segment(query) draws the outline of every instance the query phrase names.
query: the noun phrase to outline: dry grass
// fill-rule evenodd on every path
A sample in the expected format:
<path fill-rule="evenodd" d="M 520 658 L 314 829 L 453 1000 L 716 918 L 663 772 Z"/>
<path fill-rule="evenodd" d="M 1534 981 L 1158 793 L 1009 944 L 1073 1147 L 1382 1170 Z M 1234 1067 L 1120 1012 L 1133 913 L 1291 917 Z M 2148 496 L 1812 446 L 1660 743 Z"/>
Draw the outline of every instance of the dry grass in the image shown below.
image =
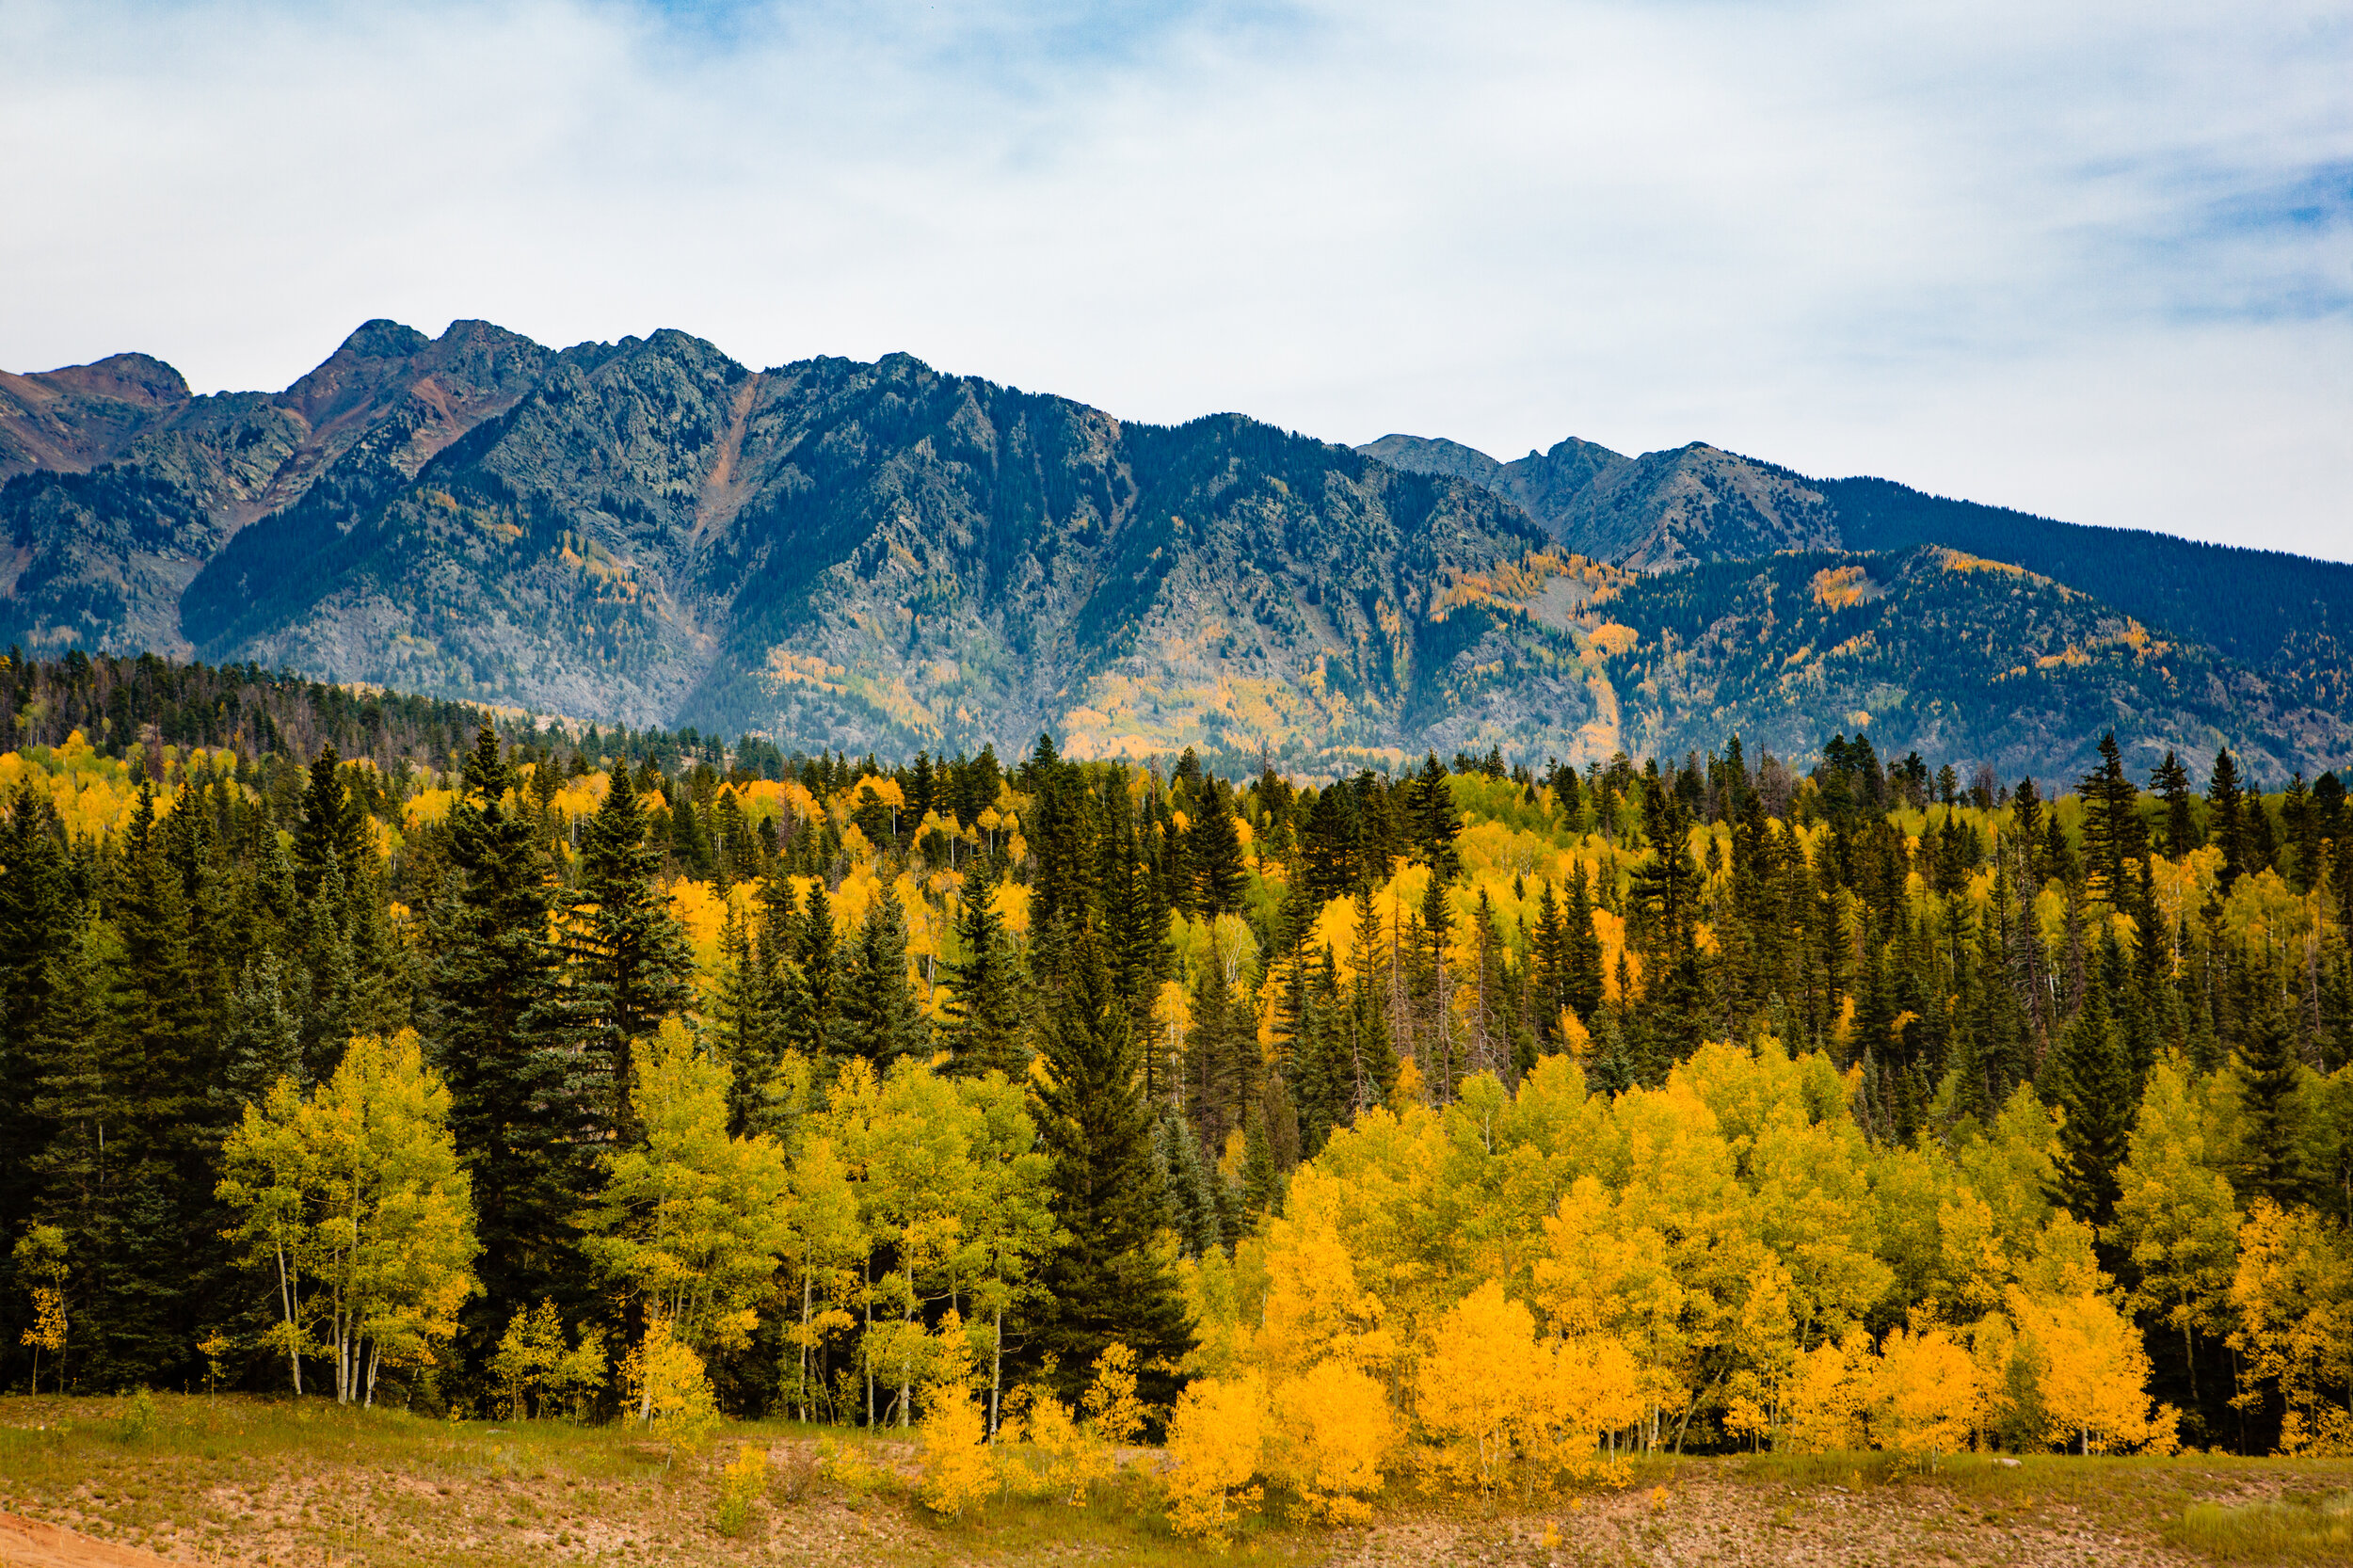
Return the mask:
<path fill-rule="evenodd" d="M 226 1565 L 369 1564 L 371 1568 L 631 1563 L 929 1565 L 1099 1561 L 1176 1568 L 1205 1563 L 1410 1565 L 1481 1562 L 1621 1568 L 1637 1564 L 2172 1564 L 2353 1561 L 2353 1462 L 1952 1457 L 1928 1474 L 1873 1454 L 1642 1462 L 1627 1489 L 1536 1504 L 1436 1505 L 1398 1482 L 1371 1528 L 1327 1532 L 1292 1520 L 1280 1498 L 1224 1560 L 1170 1535 L 1145 1478 L 1132 1473 L 1097 1488 L 1087 1509 L 1002 1497 L 942 1525 L 911 1500 L 912 1445 L 901 1437 L 769 1423 L 731 1424 L 705 1452 L 665 1466 L 665 1452 L 622 1427 L 449 1422 L 282 1400 L 156 1396 L 148 1431 L 128 1431 L 128 1400 L 0 1399 L 0 1508 L 181 1560 Z M 767 1449 L 767 1484 L 736 1534 L 720 1529 L 721 1469 L 746 1441 Z"/>

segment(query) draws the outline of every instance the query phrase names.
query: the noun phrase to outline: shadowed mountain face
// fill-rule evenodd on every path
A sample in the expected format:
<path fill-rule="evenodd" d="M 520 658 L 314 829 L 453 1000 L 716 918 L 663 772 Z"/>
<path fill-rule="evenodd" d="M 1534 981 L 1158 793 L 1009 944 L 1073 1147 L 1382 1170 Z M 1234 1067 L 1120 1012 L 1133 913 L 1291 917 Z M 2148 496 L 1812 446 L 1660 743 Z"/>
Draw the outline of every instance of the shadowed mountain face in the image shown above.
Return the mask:
<path fill-rule="evenodd" d="M 1822 494 L 1796 474 L 1700 443 L 1632 458 L 1575 438 L 1506 464 L 1449 440 L 1394 435 L 1357 449 L 1395 467 L 1466 479 L 1505 495 L 1573 552 L 1637 571 L 1662 571 L 1710 560 L 1753 558 L 1784 550 L 1834 547 L 1839 541 L 1834 520 Z"/>
<path fill-rule="evenodd" d="M 1700 444 L 1633 459 L 1576 440 L 1505 465 L 1458 444 L 1395 437 L 1355 452 L 1227 414 L 1161 428 L 891 357 L 872 364 L 821 358 L 756 373 L 682 332 L 552 351 L 482 323 L 456 323 L 440 340 L 375 321 L 284 393 L 192 397 L 169 368 L 136 356 L 0 382 L 1 637 L 35 648 L 155 648 L 604 720 L 768 732 L 789 747 L 1021 747 L 1047 728 L 1076 757 L 1201 750 L 1321 770 L 1492 745 L 1529 761 L 1717 744 L 1736 727 L 1801 756 L 1841 728 L 1952 760 L 2070 767 L 2105 724 L 2135 725 L 2196 755 L 2274 736 L 2256 760 L 2302 766 L 2353 751 L 2336 704 L 2034 573 L 1977 568 L 1902 535 L 1903 508 L 1869 496 L 1895 553 L 1853 553 L 1860 507 L 1826 486 Z"/>
<path fill-rule="evenodd" d="M 251 520 L 301 500 L 322 474 L 410 476 L 438 451 L 533 386 L 551 355 L 527 340 L 483 323 L 456 323 L 438 341 L 391 322 L 365 324 L 323 364 L 281 394 L 236 393 L 192 397 L 176 371 L 140 354 L 32 376 L 0 376 L 0 528 L 14 549 L 0 566 L 0 618 L 10 636 L 37 648 L 69 644 L 186 653 L 190 646 L 179 624 L 179 599 L 202 565 Z"/>
<path fill-rule="evenodd" d="M 1701 444 L 1630 458 L 1574 439 L 1507 464 L 1453 441 L 1393 435 L 1358 449 L 1395 466 L 1480 482 L 1519 505 L 1566 550 L 1641 572 L 1663 571 L 1696 563 L 1753 559 L 1785 550 L 1903 551 L 1930 543 L 2020 566 L 2089 594 L 2181 643 L 2208 645 L 2259 674 L 2282 703 L 2339 713 L 2353 712 L 2353 566 L 2274 552 L 2217 546 L 2153 533 L 2070 524 L 2016 511 L 1932 496 L 1881 478 L 1817 480 Z"/>

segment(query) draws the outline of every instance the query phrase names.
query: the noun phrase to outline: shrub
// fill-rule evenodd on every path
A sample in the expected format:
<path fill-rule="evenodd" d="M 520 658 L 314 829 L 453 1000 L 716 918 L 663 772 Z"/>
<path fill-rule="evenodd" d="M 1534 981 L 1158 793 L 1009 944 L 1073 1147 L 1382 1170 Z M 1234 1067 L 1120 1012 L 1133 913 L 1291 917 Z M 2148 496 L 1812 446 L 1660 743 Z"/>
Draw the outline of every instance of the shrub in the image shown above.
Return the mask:
<path fill-rule="evenodd" d="M 716 1522 L 722 1534 L 740 1537 L 749 1533 L 755 1514 L 755 1507 L 766 1486 L 768 1461 L 766 1449 L 747 1442 L 740 1446 L 737 1458 L 724 1469 Z"/>
<path fill-rule="evenodd" d="M 1221 1551 L 1231 1545 L 1231 1528 L 1262 1500 L 1264 1488 L 1252 1482 L 1260 1464 L 1267 1399 L 1264 1383 L 1255 1370 L 1230 1380 L 1197 1379 L 1180 1395 L 1171 1424 L 1167 1448 L 1175 1464 L 1168 1480 L 1168 1518 L 1173 1528 Z"/>
<path fill-rule="evenodd" d="M 918 1496 L 930 1511 L 949 1519 L 960 1516 L 968 1506 L 994 1492 L 998 1483 L 996 1460 L 987 1442 L 982 1412 L 968 1390 L 953 1383 L 937 1385 L 931 1391 L 920 1431 L 921 1476 Z"/>

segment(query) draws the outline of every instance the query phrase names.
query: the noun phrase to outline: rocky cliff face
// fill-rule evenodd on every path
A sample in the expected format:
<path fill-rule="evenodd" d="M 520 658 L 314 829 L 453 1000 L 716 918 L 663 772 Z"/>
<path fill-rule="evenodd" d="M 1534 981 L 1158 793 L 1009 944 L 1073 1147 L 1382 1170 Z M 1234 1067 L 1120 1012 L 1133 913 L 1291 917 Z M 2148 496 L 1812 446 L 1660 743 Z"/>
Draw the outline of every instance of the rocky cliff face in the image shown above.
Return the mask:
<path fill-rule="evenodd" d="M 1575 438 L 1506 464 L 1450 440 L 1392 435 L 1357 450 L 1412 472 L 1446 474 L 1483 485 L 1511 500 L 1572 552 L 1641 572 L 1670 570 L 1704 561 L 1753 558 L 1784 550 L 1836 548 L 1840 541 L 1834 512 L 1818 490 L 1795 473 L 1699 443 L 1632 458 Z"/>
<path fill-rule="evenodd" d="M 1715 744 L 1736 727 L 1795 754 L 1859 723 L 1951 758 L 2051 767 L 2120 722 L 2196 751 L 2274 732 L 2282 766 L 2346 754 L 2343 718 L 2213 651 L 2034 573 L 1954 567 L 1955 552 L 1840 553 L 1840 511 L 1819 484 L 1703 445 L 1630 458 L 1576 440 L 1507 465 L 1458 445 L 1397 436 L 1354 452 L 1228 415 L 1161 428 L 891 357 L 871 364 L 824 358 L 756 372 L 682 332 L 552 351 L 483 323 L 458 323 L 438 339 L 376 321 L 285 392 L 191 397 L 169 368 L 136 356 L 0 382 L 0 519 L 12 547 L 0 584 L 0 638 L 36 647 L 153 648 L 607 720 L 769 732 L 786 746 L 1017 748 L 1049 728 L 1079 757 L 1202 750 L 1323 769 L 1491 745 L 1534 761 Z"/>

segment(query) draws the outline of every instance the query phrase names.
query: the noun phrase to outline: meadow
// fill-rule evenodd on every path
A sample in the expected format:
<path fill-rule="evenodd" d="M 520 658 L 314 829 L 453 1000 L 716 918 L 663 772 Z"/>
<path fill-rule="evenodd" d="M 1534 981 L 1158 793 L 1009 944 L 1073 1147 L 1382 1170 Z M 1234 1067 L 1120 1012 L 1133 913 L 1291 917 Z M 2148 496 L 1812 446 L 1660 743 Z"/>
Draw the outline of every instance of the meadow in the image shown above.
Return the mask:
<path fill-rule="evenodd" d="M 1157 1450 L 1137 1448 L 1076 1508 L 1061 1498 L 993 1497 L 943 1523 L 915 1499 L 916 1443 L 888 1433 L 777 1422 L 728 1423 L 696 1450 L 675 1452 L 627 1424 L 454 1421 L 280 1399 L 164 1395 L 0 1400 L 0 1511 L 81 1532 L 92 1544 L 37 1558 L 0 1525 L 0 1561 L 118 1568 L 144 1558 L 223 1565 L 365 1564 L 372 1568 L 624 1563 L 991 1564 L 996 1563 L 1569 1564 L 2342 1563 L 2353 1553 L 2353 1460 L 1955 1455 L 1929 1469 L 1883 1452 L 1636 1460 L 1627 1485 L 1545 1498 L 1543 1508 L 1427 1496 L 1400 1477 L 1362 1528 L 1312 1525 L 1278 1496 L 1223 1556 L 1172 1534 L 1160 1512 Z M 751 1496 L 738 1482 L 747 1444 L 766 1459 Z"/>

